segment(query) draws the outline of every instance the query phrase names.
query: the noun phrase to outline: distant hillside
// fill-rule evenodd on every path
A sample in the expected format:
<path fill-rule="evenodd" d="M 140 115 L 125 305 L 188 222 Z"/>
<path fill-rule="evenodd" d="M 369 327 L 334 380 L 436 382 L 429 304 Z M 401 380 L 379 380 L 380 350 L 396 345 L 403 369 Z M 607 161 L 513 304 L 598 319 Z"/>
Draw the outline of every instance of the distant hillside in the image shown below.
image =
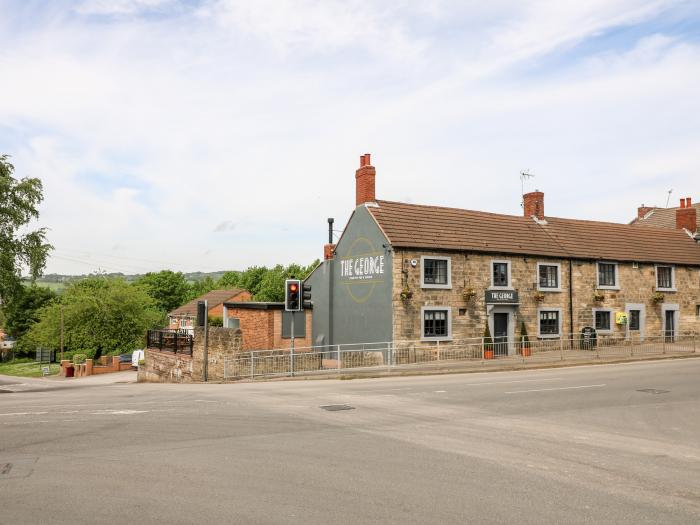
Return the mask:
<path fill-rule="evenodd" d="M 43 276 L 36 281 L 38 285 L 47 287 L 57 291 L 62 289 L 69 283 L 82 280 L 94 274 L 70 275 L 65 275 L 52 273 Z M 193 283 L 209 277 L 215 281 L 218 281 L 226 271 L 221 271 L 212 272 L 182 272 L 188 282 Z M 102 275 L 109 277 L 120 277 L 124 279 L 128 282 L 132 282 L 140 278 L 143 274 L 106 273 Z"/>

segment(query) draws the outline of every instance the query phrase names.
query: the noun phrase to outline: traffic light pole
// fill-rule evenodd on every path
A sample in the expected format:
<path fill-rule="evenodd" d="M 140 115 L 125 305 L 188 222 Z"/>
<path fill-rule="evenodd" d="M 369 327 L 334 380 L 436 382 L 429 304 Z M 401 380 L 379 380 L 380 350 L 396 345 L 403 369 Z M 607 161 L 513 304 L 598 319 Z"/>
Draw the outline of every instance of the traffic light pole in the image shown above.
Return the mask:
<path fill-rule="evenodd" d="M 291 312 L 291 340 L 290 357 L 290 361 L 291 375 L 294 376 L 295 374 L 294 360 L 295 354 L 295 312 Z"/>

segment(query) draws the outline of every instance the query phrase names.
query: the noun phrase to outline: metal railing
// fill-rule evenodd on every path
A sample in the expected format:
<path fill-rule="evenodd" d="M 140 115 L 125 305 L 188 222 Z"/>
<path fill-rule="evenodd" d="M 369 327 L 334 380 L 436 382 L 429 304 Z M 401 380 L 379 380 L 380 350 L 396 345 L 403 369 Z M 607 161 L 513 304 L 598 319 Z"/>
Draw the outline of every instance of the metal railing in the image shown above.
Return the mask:
<path fill-rule="evenodd" d="M 168 329 L 162 330 L 148 330 L 146 338 L 146 348 L 183 354 L 192 355 L 194 338 L 187 330 Z"/>
<path fill-rule="evenodd" d="M 688 354 L 700 352 L 700 337 L 695 333 L 675 333 L 669 334 L 648 335 L 642 338 L 638 335 L 599 335 L 592 339 L 575 334 L 559 338 L 510 340 L 504 343 L 482 338 L 442 341 L 401 341 L 303 347 L 296 347 L 293 358 L 288 348 L 243 352 L 224 359 L 224 380 L 254 379 L 264 377 L 289 376 L 299 374 L 338 373 L 356 370 L 387 369 L 453 361 L 480 364 L 486 367 L 495 362 L 521 364 L 539 362 L 584 361 L 639 356 L 673 354 Z"/>

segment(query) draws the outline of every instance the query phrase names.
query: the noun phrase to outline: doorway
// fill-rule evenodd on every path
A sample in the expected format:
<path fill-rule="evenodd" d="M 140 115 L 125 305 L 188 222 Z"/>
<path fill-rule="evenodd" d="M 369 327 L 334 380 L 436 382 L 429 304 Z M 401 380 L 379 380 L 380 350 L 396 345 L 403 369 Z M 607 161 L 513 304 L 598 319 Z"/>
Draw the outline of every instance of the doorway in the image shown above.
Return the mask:
<path fill-rule="evenodd" d="M 664 337 L 666 342 L 673 342 L 675 339 L 675 316 L 676 312 L 673 310 L 665 310 L 664 327 Z"/>
<path fill-rule="evenodd" d="M 493 314 L 493 322 L 494 356 L 496 357 L 508 355 L 508 342 L 509 314 L 497 312 Z"/>

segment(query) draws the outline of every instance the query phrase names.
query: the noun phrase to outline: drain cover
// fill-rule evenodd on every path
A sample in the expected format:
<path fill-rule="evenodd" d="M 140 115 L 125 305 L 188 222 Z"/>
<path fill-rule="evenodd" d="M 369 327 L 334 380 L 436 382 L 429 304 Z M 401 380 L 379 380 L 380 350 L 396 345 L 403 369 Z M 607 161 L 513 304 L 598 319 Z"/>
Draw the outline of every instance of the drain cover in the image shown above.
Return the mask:
<path fill-rule="evenodd" d="M 321 405 L 320 408 L 325 410 L 328 411 L 334 411 L 351 410 L 355 408 L 351 406 L 344 404 L 336 404 L 332 405 Z"/>
<path fill-rule="evenodd" d="M 8 462 L 9 463 L 0 463 L 0 476 L 7 476 L 10 472 L 12 470 L 13 464 Z"/>
<path fill-rule="evenodd" d="M 13 391 L 9 390 L 0 389 L 0 394 L 5 393 L 13 393 Z"/>
<path fill-rule="evenodd" d="M 646 389 L 640 389 L 636 391 L 640 392 L 654 394 L 661 394 L 668 393 L 671 391 L 667 390 L 663 390 L 648 388 Z"/>

